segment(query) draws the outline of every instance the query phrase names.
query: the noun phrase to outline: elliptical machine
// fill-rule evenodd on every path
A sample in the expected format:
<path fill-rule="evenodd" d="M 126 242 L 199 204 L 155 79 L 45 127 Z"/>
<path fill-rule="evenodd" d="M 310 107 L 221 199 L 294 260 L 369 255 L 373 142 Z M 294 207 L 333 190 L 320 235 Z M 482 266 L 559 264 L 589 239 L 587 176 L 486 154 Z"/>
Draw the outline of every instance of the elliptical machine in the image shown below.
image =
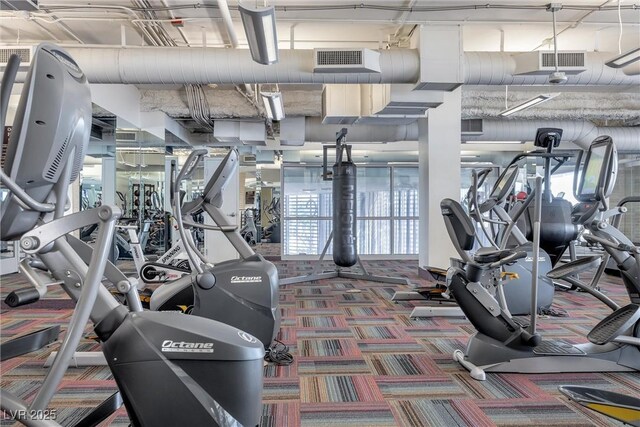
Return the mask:
<path fill-rule="evenodd" d="M 69 365 L 89 319 L 93 324 L 133 426 L 187 425 L 194 426 L 246 426 L 259 424 L 262 410 L 261 394 L 264 350 L 257 339 L 244 331 L 212 320 L 177 313 L 131 312 L 117 302 L 102 284 L 116 222 L 122 212 L 116 207 L 106 205 L 64 216 L 69 184 L 77 178 L 89 139 L 91 120 L 91 97 L 86 77 L 71 57 L 63 50 L 51 44 L 41 44 L 35 50 L 17 110 L 0 180 L 10 193 L 2 205 L 0 236 L 3 241 L 20 239 L 22 251 L 49 270 L 50 276 L 29 269 L 25 274 L 34 287 L 18 294 L 22 304 L 38 301 L 50 281 L 55 280 L 77 303 L 59 352 L 43 383 L 29 403 L 6 390 L 0 390 L 0 408 L 8 415 L 27 426 L 60 427 L 47 409 Z M 100 224 L 95 247 L 87 264 L 69 242 L 70 232 L 95 223 Z M 9 95 L 18 70 L 19 58 L 14 54 L 7 63 L 0 88 L 0 128 L 4 127 Z M 22 343 L 39 335 L 33 334 L 16 339 Z"/>
<path fill-rule="evenodd" d="M 191 270 L 199 276 L 205 275 L 214 281 L 194 282 L 191 275 L 160 285 L 151 295 L 149 305 L 151 310 L 158 311 L 174 310 L 186 306 L 190 314 L 217 320 L 247 331 L 256 337 L 268 348 L 280 330 L 279 287 L 277 267 L 253 250 L 222 211 L 222 192 L 239 165 L 239 153 L 233 148 L 224 158 L 205 187 L 203 195 L 190 202 L 180 203 L 180 183 L 192 176 L 197 167 L 208 153 L 205 148 L 191 152 L 181 171 L 173 180 L 173 207 L 180 237 L 189 260 Z M 222 232 L 240 255 L 241 259 L 222 262 L 212 266 L 208 264 L 206 258 L 196 247 L 186 227 L 195 227 Z M 203 211 L 217 224 L 213 226 L 193 222 L 189 219 L 191 215 Z"/>
<path fill-rule="evenodd" d="M 622 233 L 607 222 L 607 198 L 613 189 L 617 172 L 617 152 L 611 137 L 601 136 L 593 142 L 584 158 L 580 155 L 576 166 L 575 197 L 582 202 L 577 209 L 578 220 L 589 232 L 589 239 L 599 242 L 618 264 L 631 301 L 629 305 L 618 308 L 595 326 L 587 336 L 590 343 L 575 345 L 562 341 L 543 340 L 536 330 L 536 313 L 532 312 L 530 324 L 526 329 L 512 318 L 504 307 L 481 287 L 477 279 L 486 271 L 500 268 L 525 256 L 525 252 L 507 251 L 497 252 L 487 259 L 476 259 L 463 270 L 454 270 L 450 288 L 461 308 L 478 332 L 470 338 L 465 355 L 457 349 L 453 357 L 470 371 L 473 378 L 483 380 L 486 372 L 548 373 L 553 372 L 619 372 L 640 370 L 640 250 Z M 536 189 L 528 198 L 536 197 L 536 210 L 534 228 L 534 269 L 539 258 L 541 204 L 542 190 L 541 179 L 537 178 Z M 454 231 L 459 228 L 460 218 L 451 210 L 442 208 L 445 221 Z M 576 271 L 563 265 L 547 274 L 560 279 Z M 537 297 L 537 281 L 534 274 L 532 301 Z M 596 291 L 585 287 L 585 291 L 596 295 Z"/>
<path fill-rule="evenodd" d="M 258 232 L 255 221 L 255 209 L 251 208 L 246 208 L 243 213 L 243 217 L 244 225 L 240 231 L 241 235 L 250 246 L 255 246 L 258 241 Z"/>

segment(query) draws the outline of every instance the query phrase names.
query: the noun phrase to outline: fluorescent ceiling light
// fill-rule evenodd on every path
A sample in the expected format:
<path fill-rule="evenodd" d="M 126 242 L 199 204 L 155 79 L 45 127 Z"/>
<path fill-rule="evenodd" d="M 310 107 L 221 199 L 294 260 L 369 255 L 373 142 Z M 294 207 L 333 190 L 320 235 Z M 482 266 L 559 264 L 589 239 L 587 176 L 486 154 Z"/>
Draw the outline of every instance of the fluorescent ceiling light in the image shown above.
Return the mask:
<path fill-rule="evenodd" d="M 239 5 L 238 9 L 240 13 L 251 54 L 254 61 L 266 65 L 272 64 L 278 62 L 278 45 L 275 16 L 275 10 L 273 6 L 261 8 L 252 9 Z"/>
<path fill-rule="evenodd" d="M 609 67 L 618 69 L 619 68 L 623 68 L 635 62 L 640 60 L 640 48 L 635 48 L 618 56 L 604 63 Z"/>
<path fill-rule="evenodd" d="M 512 107 L 500 112 L 498 116 L 507 117 L 513 114 L 524 110 L 547 101 L 554 98 L 560 94 L 558 93 L 551 94 L 541 94 L 522 103 L 516 106 Z"/>
<path fill-rule="evenodd" d="M 472 141 L 464 141 L 465 144 L 524 144 L 525 141 L 489 141 L 476 140 Z"/>
<path fill-rule="evenodd" d="M 282 94 L 279 92 L 261 92 L 261 94 L 266 111 L 269 118 L 274 121 L 279 121 L 285 118 L 285 114 L 283 105 Z"/>
<path fill-rule="evenodd" d="M 122 147 L 116 147 L 116 151 L 125 151 L 136 152 L 143 151 L 151 153 L 157 153 L 162 154 L 166 153 L 164 148 L 157 147 L 135 147 L 137 146 L 124 147 L 120 146 Z"/>
<path fill-rule="evenodd" d="M 492 162 L 482 161 L 476 161 L 466 162 L 466 161 L 461 163 L 464 165 L 474 165 L 479 166 L 477 165 L 491 166 L 495 166 Z"/>

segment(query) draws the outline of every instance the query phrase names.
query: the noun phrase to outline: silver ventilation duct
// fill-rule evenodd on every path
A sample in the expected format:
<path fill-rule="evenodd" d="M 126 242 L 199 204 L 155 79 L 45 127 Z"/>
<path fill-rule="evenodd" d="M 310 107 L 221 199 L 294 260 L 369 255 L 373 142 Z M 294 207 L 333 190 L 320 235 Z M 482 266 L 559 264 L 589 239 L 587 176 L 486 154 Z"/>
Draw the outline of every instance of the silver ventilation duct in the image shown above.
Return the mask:
<path fill-rule="evenodd" d="M 279 62 L 268 67 L 253 62 L 249 50 L 202 48 L 195 49 L 170 47 L 128 48 L 67 48 L 70 54 L 82 68 L 91 83 L 160 84 L 228 84 L 261 83 L 284 84 L 288 83 L 307 84 L 418 83 L 420 60 L 418 51 L 411 49 L 380 50 L 380 72 L 342 73 L 313 73 L 314 50 L 281 50 Z M 543 85 L 547 83 L 547 74 L 517 74 L 517 59 L 520 53 L 486 52 L 464 52 L 464 83 L 468 85 Z M 591 86 L 596 85 L 635 86 L 640 85 L 640 75 L 626 75 L 623 69 L 614 69 L 606 66 L 605 62 L 612 57 L 610 53 L 589 52 L 585 56 L 585 71 L 568 76 L 567 85 Z"/>

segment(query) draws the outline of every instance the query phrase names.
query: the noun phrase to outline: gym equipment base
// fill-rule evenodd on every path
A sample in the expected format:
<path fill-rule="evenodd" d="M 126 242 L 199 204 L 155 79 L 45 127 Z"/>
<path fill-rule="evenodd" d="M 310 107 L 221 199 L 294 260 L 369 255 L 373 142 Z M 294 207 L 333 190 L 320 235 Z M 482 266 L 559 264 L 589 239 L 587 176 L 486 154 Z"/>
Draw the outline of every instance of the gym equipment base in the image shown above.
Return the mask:
<path fill-rule="evenodd" d="M 412 285 L 408 279 L 404 278 L 373 275 L 369 273 L 364 266 L 359 256 L 357 258 L 357 266 L 361 269 L 362 273 L 353 272 L 349 270 L 345 270 L 337 265 L 334 270 L 328 270 L 320 271 L 322 263 L 327 252 L 329 246 L 333 238 L 333 230 L 330 234 L 316 266 L 310 274 L 280 279 L 280 285 L 287 285 L 314 281 L 326 279 L 341 278 L 359 280 L 364 280 L 381 283 Z"/>
<path fill-rule="evenodd" d="M 438 302 L 437 305 L 414 307 L 409 318 L 447 317 L 465 317 L 465 316 L 460 307 L 453 301 L 446 301 Z M 416 291 L 396 291 L 390 301 L 411 301 L 415 300 L 428 301 L 435 301 L 425 297 L 420 293 Z"/>
<path fill-rule="evenodd" d="M 325 271 L 317 273 L 312 273 L 307 275 L 280 279 L 280 285 L 287 285 L 319 280 L 337 278 L 342 278 L 358 280 L 364 280 L 381 283 L 398 284 L 410 285 L 409 279 L 395 277 L 379 276 L 370 274 L 361 266 L 363 273 L 358 273 L 337 268 L 334 270 Z"/>
<path fill-rule="evenodd" d="M 75 352 L 71 360 L 70 365 L 72 367 L 108 366 L 106 359 L 102 351 L 98 351 L 94 352 Z M 51 366 L 56 357 L 58 352 L 54 350 L 49 356 L 42 367 L 47 368 Z"/>

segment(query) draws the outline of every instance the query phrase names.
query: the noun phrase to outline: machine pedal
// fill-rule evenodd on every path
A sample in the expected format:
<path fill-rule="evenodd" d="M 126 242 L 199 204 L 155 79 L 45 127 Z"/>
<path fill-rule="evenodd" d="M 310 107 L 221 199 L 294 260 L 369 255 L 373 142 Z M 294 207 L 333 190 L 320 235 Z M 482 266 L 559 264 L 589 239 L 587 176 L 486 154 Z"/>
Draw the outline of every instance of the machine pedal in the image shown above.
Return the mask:
<path fill-rule="evenodd" d="M 554 280 L 560 280 L 596 268 L 600 264 L 602 257 L 600 256 L 587 256 L 589 257 L 580 258 L 558 266 L 548 272 L 547 277 Z"/>
<path fill-rule="evenodd" d="M 501 273 L 501 279 L 504 280 L 505 278 L 509 280 L 515 280 L 519 279 L 519 274 L 514 272 L 510 272 L 504 271 L 502 272 Z"/>
<path fill-rule="evenodd" d="M 630 304 L 615 311 L 598 323 L 589 333 L 586 337 L 593 343 L 599 345 L 603 345 L 613 340 L 627 330 L 640 319 L 640 306 L 634 304 Z"/>
<path fill-rule="evenodd" d="M 541 356 L 545 355 L 562 356 L 560 355 L 575 356 L 581 356 L 586 354 L 586 353 L 573 345 L 567 342 L 561 341 L 543 341 L 541 344 L 534 348 L 534 353 Z"/>

